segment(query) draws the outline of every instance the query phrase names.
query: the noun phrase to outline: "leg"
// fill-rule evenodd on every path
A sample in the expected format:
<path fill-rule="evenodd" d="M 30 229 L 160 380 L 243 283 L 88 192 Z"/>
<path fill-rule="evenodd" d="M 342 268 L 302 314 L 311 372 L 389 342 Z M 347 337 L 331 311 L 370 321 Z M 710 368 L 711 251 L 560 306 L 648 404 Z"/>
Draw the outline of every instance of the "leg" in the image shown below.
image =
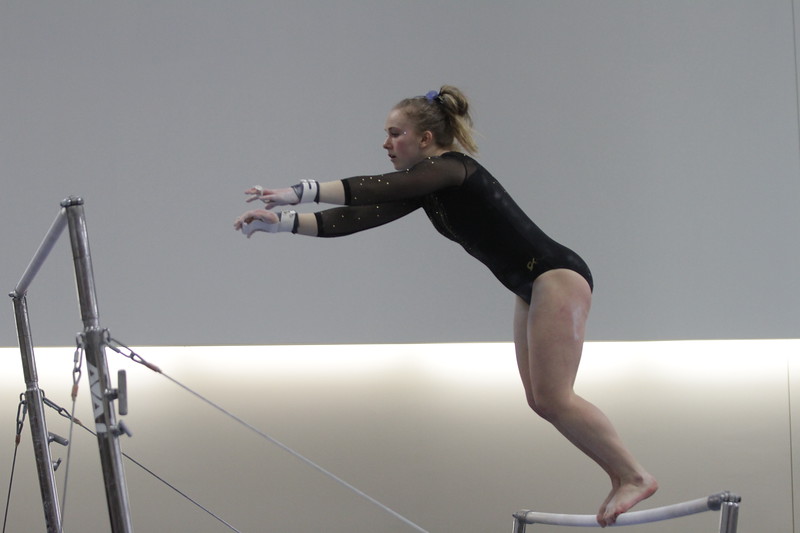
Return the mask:
<path fill-rule="evenodd" d="M 614 524 L 618 516 L 655 492 L 657 488 L 656 480 L 643 469 L 624 445 L 609 420 L 597 407 L 575 394 L 573 388 L 581 356 L 586 322 L 591 304 L 591 292 L 587 283 L 580 275 L 568 270 L 555 270 L 540 276 L 534 284 L 530 306 L 518 298 L 514 321 L 514 334 L 518 365 L 529 405 L 538 414 L 553 424 L 565 437 L 602 467 L 611 479 L 612 489 L 598 512 L 598 522 L 603 526 Z"/>

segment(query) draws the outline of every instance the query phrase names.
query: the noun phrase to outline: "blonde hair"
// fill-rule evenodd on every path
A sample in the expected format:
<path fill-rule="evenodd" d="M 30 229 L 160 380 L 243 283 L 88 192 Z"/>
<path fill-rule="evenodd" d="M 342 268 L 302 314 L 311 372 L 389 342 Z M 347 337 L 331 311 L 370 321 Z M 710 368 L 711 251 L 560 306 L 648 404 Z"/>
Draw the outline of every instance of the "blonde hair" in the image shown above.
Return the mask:
<path fill-rule="evenodd" d="M 438 92 L 432 91 L 426 95 L 407 98 L 395 105 L 394 109 L 402 110 L 416 126 L 420 132 L 430 131 L 437 145 L 444 147 L 453 146 L 456 142 L 469 154 L 476 155 L 478 151 L 477 145 L 474 140 L 472 127 L 473 123 L 469 113 L 469 104 L 467 98 L 458 88 L 448 85 L 443 85 Z"/>

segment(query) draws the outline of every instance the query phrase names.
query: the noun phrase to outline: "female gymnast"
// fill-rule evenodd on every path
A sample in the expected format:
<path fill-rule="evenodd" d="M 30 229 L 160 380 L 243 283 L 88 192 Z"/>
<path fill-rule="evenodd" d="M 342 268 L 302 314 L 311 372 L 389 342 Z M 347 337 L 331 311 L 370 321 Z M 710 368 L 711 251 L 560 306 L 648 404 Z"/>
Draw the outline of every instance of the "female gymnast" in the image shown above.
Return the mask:
<path fill-rule="evenodd" d="M 591 304 L 593 281 L 588 267 L 577 254 L 548 237 L 533 223 L 487 170 L 469 156 L 477 153 L 467 99 L 459 89 L 446 85 L 425 95 L 401 100 L 388 114 L 385 125 L 387 137 L 383 145 L 396 172 L 323 182 L 304 180 L 292 187 L 268 190 L 257 186 L 246 191 L 247 201 L 261 200 L 264 208 L 247 211 L 237 218 L 233 226 L 249 237 L 255 232 L 289 232 L 318 237 L 337 237 L 376 227 L 397 219 L 421 207 L 439 232 L 457 243 L 486 266 L 516 296 L 513 326 L 517 363 L 530 407 L 603 468 L 611 479 L 611 490 L 596 515 L 600 526 L 613 525 L 619 515 L 658 490 L 657 481 L 640 465 L 623 443 L 607 417 L 597 407 L 577 395 L 573 389 L 584 343 L 585 326 Z M 313 202 L 344 206 L 313 213 L 298 213 L 294 210 L 270 211 L 274 207 Z"/>

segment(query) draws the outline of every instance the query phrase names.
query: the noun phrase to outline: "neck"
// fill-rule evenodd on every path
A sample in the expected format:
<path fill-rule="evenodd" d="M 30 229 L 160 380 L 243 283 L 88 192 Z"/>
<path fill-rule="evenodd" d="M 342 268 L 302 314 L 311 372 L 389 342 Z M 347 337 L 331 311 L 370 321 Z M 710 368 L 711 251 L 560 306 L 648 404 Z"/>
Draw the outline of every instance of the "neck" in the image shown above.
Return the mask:
<path fill-rule="evenodd" d="M 425 157 L 433 157 L 440 156 L 445 153 L 452 151 L 454 151 L 454 147 L 438 147 L 433 147 L 425 153 Z"/>

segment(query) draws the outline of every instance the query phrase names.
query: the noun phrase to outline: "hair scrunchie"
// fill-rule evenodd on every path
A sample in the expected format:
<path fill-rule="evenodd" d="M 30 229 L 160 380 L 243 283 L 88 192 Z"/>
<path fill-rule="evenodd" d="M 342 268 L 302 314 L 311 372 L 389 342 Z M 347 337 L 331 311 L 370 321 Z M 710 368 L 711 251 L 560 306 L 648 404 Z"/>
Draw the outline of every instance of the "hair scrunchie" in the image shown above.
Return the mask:
<path fill-rule="evenodd" d="M 425 94 L 425 99 L 430 102 L 437 101 L 435 102 L 441 103 L 441 99 L 440 92 L 435 90 L 432 90 Z"/>

